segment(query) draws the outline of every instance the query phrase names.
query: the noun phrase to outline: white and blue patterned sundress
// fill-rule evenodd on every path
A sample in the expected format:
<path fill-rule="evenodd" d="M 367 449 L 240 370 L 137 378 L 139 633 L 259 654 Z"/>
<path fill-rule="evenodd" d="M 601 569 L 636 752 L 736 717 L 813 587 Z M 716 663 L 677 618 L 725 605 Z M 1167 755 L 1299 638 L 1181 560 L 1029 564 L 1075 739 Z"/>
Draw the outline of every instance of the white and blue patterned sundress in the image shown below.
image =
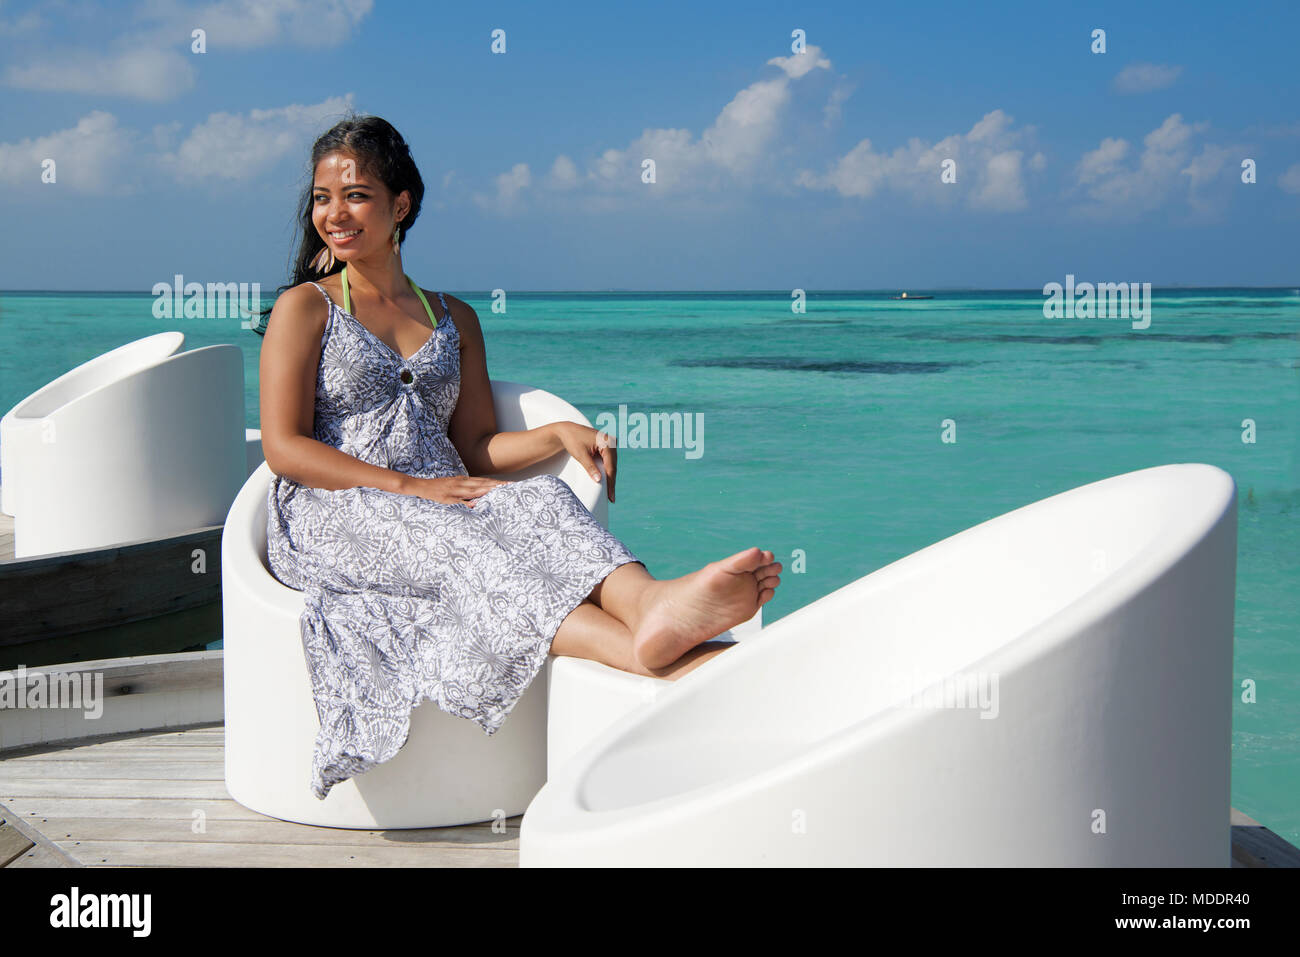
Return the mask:
<path fill-rule="evenodd" d="M 616 567 L 640 560 L 596 520 L 562 479 L 548 474 L 492 488 L 470 509 L 368 487 L 325 491 L 276 476 L 268 494 L 268 558 L 275 578 L 306 595 L 300 629 L 319 720 L 310 787 L 323 800 L 332 786 L 392 758 L 406 742 L 411 709 L 426 697 L 449 714 L 468 718 L 493 735 L 542 668 L 561 622 Z M 442 312 L 428 341 L 409 359 L 398 355 L 314 283 L 329 303 L 316 384 L 314 438 L 367 462 L 422 478 L 468 474 L 447 432 L 460 388 L 459 333 L 440 292 Z"/>

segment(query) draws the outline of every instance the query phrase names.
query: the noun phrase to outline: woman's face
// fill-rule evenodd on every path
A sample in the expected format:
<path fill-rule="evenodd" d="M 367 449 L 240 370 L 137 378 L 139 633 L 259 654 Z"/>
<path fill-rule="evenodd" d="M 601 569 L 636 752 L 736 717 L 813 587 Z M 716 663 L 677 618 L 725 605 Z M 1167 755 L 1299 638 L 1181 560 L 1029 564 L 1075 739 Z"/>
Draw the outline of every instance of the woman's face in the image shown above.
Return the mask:
<path fill-rule="evenodd" d="M 390 254 L 394 228 L 410 209 L 407 191 L 394 198 L 383 183 L 362 172 L 359 161 L 351 155 L 331 152 L 320 161 L 314 173 L 312 215 L 314 227 L 339 260 L 346 262 Z"/>

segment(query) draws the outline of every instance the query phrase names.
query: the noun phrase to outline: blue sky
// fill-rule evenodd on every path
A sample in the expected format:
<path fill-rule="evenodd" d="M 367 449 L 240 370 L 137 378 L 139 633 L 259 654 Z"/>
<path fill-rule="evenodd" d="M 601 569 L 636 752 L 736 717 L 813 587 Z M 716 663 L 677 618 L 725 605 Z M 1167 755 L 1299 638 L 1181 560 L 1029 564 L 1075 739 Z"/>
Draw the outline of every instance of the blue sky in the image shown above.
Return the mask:
<path fill-rule="evenodd" d="M 1207 3 L 643 4 L 406 4 L 360 0 L 148 3 L 0 2 L 0 166 L 7 233 L 0 288 L 145 290 L 180 273 L 189 281 L 283 283 L 309 144 L 348 108 L 385 117 L 406 135 L 426 183 L 425 207 L 404 248 L 406 270 L 425 285 L 452 290 L 683 289 L 1036 288 L 1072 273 L 1083 279 L 1199 285 L 1293 285 L 1300 279 L 1300 71 L 1294 67 L 1300 5 L 1280 1 L 1243 8 Z M 206 53 L 191 53 L 191 30 L 206 30 Z M 1242 183 L 1241 162 L 1255 160 L 1257 183 Z M 42 161 L 55 159 L 56 183 L 41 182 Z M 643 159 L 655 160 L 656 183 L 641 182 Z M 491 32 L 505 30 L 506 53 L 493 54 Z M 1094 29 L 1105 29 L 1106 52 L 1092 53 Z M 941 183 L 942 162 L 951 159 L 957 182 Z M 792 52 L 794 29 L 806 33 L 805 53 Z"/>

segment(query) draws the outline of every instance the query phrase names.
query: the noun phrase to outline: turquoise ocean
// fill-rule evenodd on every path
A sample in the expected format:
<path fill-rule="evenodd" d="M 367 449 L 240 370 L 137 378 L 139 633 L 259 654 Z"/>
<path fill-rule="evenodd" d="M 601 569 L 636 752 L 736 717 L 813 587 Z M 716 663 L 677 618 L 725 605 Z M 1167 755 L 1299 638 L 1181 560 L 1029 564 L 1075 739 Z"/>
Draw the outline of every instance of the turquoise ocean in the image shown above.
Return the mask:
<path fill-rule="evenodd" d="M 1239 547 L 1233 688 L 1232 805 L 1300 845 L 1300 304 L 1300 289 L 1155 289 L 1150 328 L 1138 331 L 1120 319 L 1045 319 L 1040 291 L 934 291 L 932 301 L 894 302 L 886 292 L 809 292 L 804 314 L 793 313 L 787 292 L 512 293 L 505 314 L 493 313 L 490 295 L 450 289 L 477 309 L 486 336 L 489 376 L 532 384 L 566 398 L 595 423 L 600 413 L 680 412 L 704 423 L 700 456 L 687 448 L 621 448 L 611 527 L 659 578 L 675 576 L 754 544 L 773 550 L 786 567 L 778 594 L 763 610 L 767 624 L 882 566 L 991 517 L 1073 487 L 1131 470 L 1173 462 L 1206 462 L 1229 471 L 1239 489 Z M 67 369 L 125 342 L 171 328 L 187 334 L 186 348 L 230 342 L 245 350 L 247 425 L 258 427 L 258 336 L 233 319 L 155 320 L 148 294 L 0 292 L 0 405 L 4 410 Z M 945 419 L 956 422 L 956 443 L 940 441 Z M 1241 701 L 1247 678 L 1258 687 L 1254 704 Z M 802 573 L 789 571 L 797 548 L 806 556 Z M 1242 442 L 1247 418 L 1255 423 L 1254 442 Z"/>

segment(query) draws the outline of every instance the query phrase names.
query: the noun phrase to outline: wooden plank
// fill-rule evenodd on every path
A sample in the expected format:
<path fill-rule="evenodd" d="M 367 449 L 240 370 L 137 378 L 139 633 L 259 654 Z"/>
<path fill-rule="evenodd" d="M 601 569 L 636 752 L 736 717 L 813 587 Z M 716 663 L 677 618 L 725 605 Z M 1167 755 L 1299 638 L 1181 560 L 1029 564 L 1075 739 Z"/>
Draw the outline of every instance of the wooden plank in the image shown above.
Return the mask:
<path fill-rule="evenodd" d="M 19 832 L 34 845 L 9 863 L 9 867 L 28 866 L 75 866 L 76 862 L 42 834 L 32 821 L 25 821 L 10 808 L 0 803 L 0 821 Z"/>
<path fill-rule="evenodd" d="M 219 719 L 224 704 L 220 689 L 106 696 L 102 699 L 103 711 L 97 720 L 76 709 L 29 709 L 8 711 L 5 723 L 0 726 L 0 760 L 127 736 L 190 728 L 211 728 L 215 719 Z M 224 742 L 224 731 L 208 736 L 207 744 Z"/>
<path fill-rule="evenodd" d="M 224 652 L 215 650 L 201 653 L 165 654 L 83 662 L 62 666 L 62 670 L 98 673 L 103 675 L 105 695 L 143 694 L 212 689 L 222 689 Z"/>
<path fill-rule="evenodd" d="M 1232 854 L 1233 866 L 1252 867 L 1300 867 L 1300 850 L 1265 826 L 1232 826 Z"/>
<path fill-rule="evenodd" d="M 215 650 L 206 652 L 173 653 L 80 661 L 41 666 L 25 666 L 21 676 L 29 686 L 38 678 L 49 688 L 51 682 L 61 682 L 89 675 L 101 681 L 105 698 L 130 694 L 169 693 L 196 690 L 219 689 L 223 687 L 223 651 Z M 21 675 L 13 669 L 0 673 L 5 680 L 16 683 Z"/>
<path fill-rule="evenodd" d="M 31 666 L 104 658 L 203 650 L 212 643 L 222 638 L 222 605 L 219 600 L 150 618 L 53 637 L 35 638 L 16 645 L 0 646 L 0 668 L 13 668 L 20 664 Z"/>
<path fill-rule="evenodd" d="M 147 729 L 79 739 L 51 744 L 37 744 L 4 752 L 0 759 L 6 759 L 44 752 L 48 754 L 81 752 L 88 753 L 103 751 L 123 754 L 140 749 L 158 750 L 162 749 L 195 748 L 207 749 L 224 747 L 224 727 L 218 726 L 213 730 L 208 723 L 185 728 L 179 731 L 172 729 Z"/>
<path fill-rule="evenodd" d="M 65 780 L 40 779 L 36 780 L 12 779 L 4 777 L 5 762 L 0 764 L 0 802 L 29 797 L 100 797 L 193 799 L 222 800 L 230 799 L 222 781 L 203 781 L 136 779 L 92 780 L 77 779 Z"/>
<path fill-rule="evenodd" d="M 40 845 L 35 845 L 27 852 L 21 855 L 9 864 L 8 868 L 43 867 L 69 867 L 78 865 L 58 853 Z"/>
<path fill-rule="evenodd" d="M 75 845 L 89 842 L 200 843 L 377 847 L 396 844 L 411 847 L 446 848 L 482 848 L 496 850 L 518 850 L 519 833 L 518 820 L 503 832 L 495 834 L 489 824 L 395 831 L 363 830 L 308 826 L 266 818 L 258 820 L 217 820 L 208 818 L 175 820 L 106 817 L 76 818 L 50 816 L 40 820 L 39 827 L 43 836 L 72 850 Z"/>
<path fill-rule="evenodd" d="M 126 759 L 158 759 L 181 762 L 192 761 L 223 761 L 224 751 L 222 744 L 155 747 L 141 745 L 110 748 L 83 745 L 60 750 L 52 750 L 17 756 L 4 755 L 2 760 L 19 762 L 32 760 L 78 762 L 111 763 Z"/>
<path fill-rule="evenodd" d="M 6 820 L 0 819 L 0 868 L 7 866 L 16 858 L 35 846 L 31 840 L 15 826 Z"/>
<path fill-rule="evenodd" d="M 167 761 L 151 758 L 121 758 L 109 761 L 45 761 L 34 758 L 6 760 L 0 768 L 0 782 L 44 780 L 52 782 L 59 781 L 139 779 L 202 781 L 224 781 L 224 762 L 219 755 L 211 759 L 183 761 Z"/>
<path fill-rule="evenodd" d="M 221 525 L 199 528 L 167 539 L 137 541 L 87 551 L 58 553 L 27 559 L 0 560 L 0 646 L 19 645 L 32 640 L 70 634 L 145 619 L 220 601 Z M 204 572 L 193 571 L 195 550 L 202 550 L 205 556 Z"/>
<path fill-rule="evenodd" d="M 1262 826 L 1260 823 L 1237 809 L 1231 807 L 1230 812 L 1230 824 L 1233 826 Z"/>
<path fill-rule="evenodd" d="M 407 846 L 393 843 L 373 847 L 341 846 L 172 843 L 127 841 L 123 842 L 84 842 L 76 847 L 77 859 L 87 866 L 264 867 L 518 867 L 518 851 L 503 849 Z"/>
<path fill-rule="evenodd" d="M 13 559 L 15 554 L 14 537 L 15 539 L 14 517 L 0 511 L 0 561 Z"/>
<path fill-rule="evenodd" d="M 29 798 L 14 798 L 5 802 L 14 814 L 40 828 L 61 818 L 99 818 L 140 819 L 160 821 L 192 820 L 195 811 L 202 811 L 209 822 L 217 820 L 271 820 L 265 816 L 246 808 L 232 800 L 136 798 L 78 798 L 41 796 Z M 62 838 L 69 835 L 58 832 L 56 825 L 50 833 Z"/>

